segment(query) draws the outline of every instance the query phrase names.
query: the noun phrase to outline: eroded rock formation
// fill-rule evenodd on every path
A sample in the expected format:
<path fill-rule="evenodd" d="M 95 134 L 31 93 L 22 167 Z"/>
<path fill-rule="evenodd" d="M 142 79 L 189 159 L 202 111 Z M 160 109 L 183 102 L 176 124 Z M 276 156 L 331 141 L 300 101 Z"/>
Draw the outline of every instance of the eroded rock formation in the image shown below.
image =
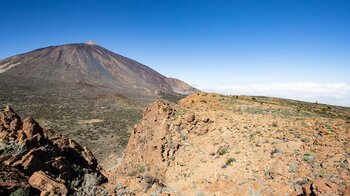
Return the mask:
<path fill-rule="evenodd" d="M 0 174 L 0 194 L 5 195 L 16 192 L 23 192 L 23 194 L 28 194 L 41 193 L 43 195 L 63 195 L 81 193 L 84 191 L 82 186 L 86 175 L 95 175 L 99 182 L 90 186 L 99 186 L 101 183 L 106 182 L 106 178 L 101 174 L 97 164 L 97 161 L 91 152 L 85 147 L 81 146 L 73 140 L 61 136 L 50 130 L 43 129 L 34 119 L 28 117 L 22 121 L 10 106 L 6 106 L 5 110 L 0 113 L 0 165 L 1 169 Z"/>
<path fill-rule="evenodd" d="M 187 97 L 176 104 L 163 101 L 158 101 L 150 105 L 144 112 L 142 120 L 135 126 L 128 143 L 123 161 L 114 173 L 112 184 L 120 184 L 118 191 L 122 192 L 128 191 L 138 195 L 162 194 L 183 195 L 340 195 L 347 194 L 350 185 L 349 152 L 349 123 L 346 116 L 333 116 L 323 113 L 317 113 L 319 108 L 303 110 L 304 105 L 293 105 L 287 102 L 278 103 L 274 100 L 243 97 L 232 97 L 215 94 L 198 93 Z"/>

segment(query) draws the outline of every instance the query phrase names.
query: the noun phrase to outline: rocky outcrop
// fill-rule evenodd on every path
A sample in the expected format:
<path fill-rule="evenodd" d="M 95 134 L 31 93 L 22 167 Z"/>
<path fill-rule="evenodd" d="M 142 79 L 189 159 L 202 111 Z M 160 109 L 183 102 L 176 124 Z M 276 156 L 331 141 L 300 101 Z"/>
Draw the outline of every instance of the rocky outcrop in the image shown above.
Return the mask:
<path fill-rule="evenodd" d="M 14 192 L 18 191 L 19 192 L 24 192 L 29 193 L 29 190 L 30 186 L 28 182 L 28 180 L 25 174 L 17 169 L 13 167 L 6 165 L 0 164 L 0 195 L 9 195 Z"/>
<path fill-rule="evenodd" d="M 155 176 L 159 176 L 164 175 L 167 165 L 167 160 L 169 159 L 170 153 L 175 153 L 176 146 L 181 145 L 180 143 L 174 143 L 169 147 L 168 134 L 168 126 L 165 122 L 165 120 L 171 118 L 174 113 L 175 109 L 173 108 L 173 104 L 161 101 L 157 101 L 149 106 L 144 112 L 143 116 L 145 120 L 139 123 L 135 126 L 131 136 L 129 140 L 127 148 L 125 154 L 125 158 L 126 162 L 122 164 L 123 168 L 120 172 L 131 172 L 131 175 L 138 175 L 140 170 L 145 170 L 141 168 L 146 168 L 146 165 L 142 165 L 145 163 L 155 163 L 152 167 L 148 168 L 149 174 Z"/>
<path fill-rule="evenodd" d="M 310 182 L 303 186 L 303 191 L 305 195 L 311 195 L 309 196 L 316 195 L 341 195 L 341 192 L 339 191 L 339 187 L 335 184 L 331 182 L 329 182 L 323 179 L 317 179 L 315 180 Z"/>
<path fill-rule="evenodd" d="M 180 165 L 187 164 L 183 156 L 184 150 L 188 144 L 187 141 L 189 137 L 198 137 L 206 134 L 211 128 L 210 126 L 213 121 L 206 117 L 190 113 L 177 105 L 166 101 L 159 100 L 150 105 L 143 113 L 143 120 L 135 126 L 126 148 L 124 160 L 121 165 L 115 173 L 122 174 L 127 178 L 132 177 L 139 178 L 141 183 L 144 185 L 143 189 L 149 193 L 160 188 L 167 193 L 173 193 L 177 191 L 171 190 L 169 186 L 171 182 L 168 177 L 174 175 L 172 168 L 176 165 Z M 176 155 L 180 152 L 180 155 Z"/>
<path fill-rule="evenodd" d="M 35 120 L 29 117 L 22 121 L 20 117 L 16 114 L 10 106 L 6 106 L 5 110 L 0 113 L 0 158 L 1 170 L 0 175 L 2 182 L 0 180 L 0 189 L 5 193 L 9 193 L 16 191 L 20 188 L 27 193 L 35 191 L 39 191 L 44 195 L 62 195 L 73 194 L 79 191 L 79 187 L 84 183 L 84 176 L 87 174 L 94 174 L 99 180 L 100 184 L 106 181 L 106 178 L 101 174 L 95 158 L 91 152 L 85 147 L 81 146 L 73 140 L 61 136 L 50 130 L 43 129 Z M 4 179 L 14 179 L 8 181 Z"/>
<path fill-rule="evenodd" d="M 268 99 L 259 102 L 260 98 L 224 96 L 216 94 L 198 93 L 187 97 L 176 104 L 163 101 L 158 101 L 150 105 L 144 111 L 142 120 L 134 127 L 126 149 L 124 158 L 114 173 L 119 175 L 114 177 L 112 183 L 121 185 L 119 191 L 128 191 L 138 195 L 164 194 L 181 195 L 347 195 L 350 183 L 349 155 L 347 150 L 350 130 L 346 119 L 340 118 L 326 118 L 317 113 L 313 113 L 309 111 L 300 111 L 300 106 L 296 109 L 289 105 L 276 104 L 275 99 L 270 103 Z"/>
<path fill-rule="evenodd" d="M 31 176 L 28 181 L 31 186 L 41 191 L 41 195 L 67 195 L 68 191 L 66 186 L 64 184 L 60 183 L 48 175 L 41 171 L 37 171 L 39 172 L 34 172 Z"/>

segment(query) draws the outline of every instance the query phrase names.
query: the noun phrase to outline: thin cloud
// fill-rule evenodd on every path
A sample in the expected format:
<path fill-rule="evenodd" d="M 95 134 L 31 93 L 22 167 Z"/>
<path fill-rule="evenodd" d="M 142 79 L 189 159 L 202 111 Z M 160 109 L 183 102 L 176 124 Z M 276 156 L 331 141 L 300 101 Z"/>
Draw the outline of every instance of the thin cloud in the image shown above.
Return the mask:
<path fill-rule="evenodd" d="M 277 97 L 284 98 L 294 99 L 313 102 L 318 101 L 316 102 L 331 104 L 335 105 L 350 106 L 350 83 L 326 83 L 308 82 L 303 83 L 260 83 L 248 84 L 234 85 L 204 86 L 198 86 L 198 88 L 204 91 L 211 92 L 215 92 L 228 95 L 233 94 L 256 95 Z"/>

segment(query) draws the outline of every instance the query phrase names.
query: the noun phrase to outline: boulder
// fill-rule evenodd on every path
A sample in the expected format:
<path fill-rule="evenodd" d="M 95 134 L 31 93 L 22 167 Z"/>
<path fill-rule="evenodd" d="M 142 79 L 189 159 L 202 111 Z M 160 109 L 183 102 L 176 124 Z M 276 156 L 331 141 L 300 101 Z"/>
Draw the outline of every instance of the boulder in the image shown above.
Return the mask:
<path fill-rule="evenodd" d="M 285 163 L 281 160 L 277 160 L 273 162 L 270 168 L 269 173 L 268 173 L 271 179 L 275 179 L 279 177 L 284 176 L 288 174 L 288 170 Z"/>
<path fill-rule="evenodd" d="M 41 195 L 67 195 L 68 191 L 67 187 L 63 184 L 57 181 L 53 178 L 49 176 L 43 172 L 41 171 L 37 171 L 39 172 L 34 172 L 32 176 L 30 177 L 28 181 L 31 186 L 41 191 Z"/>
<path fill-rule="evenodd" d="M 302 186 L 304 195 L 338 195 L 340 194 L 339 187 L 335 184 L 331 182 L 329 182 L 323 179 L 317 179 L 315 180 L 310 182 L 306 184 L 303 187 Z"/>
<path fill-rule="evenodd" d="M 201 121 L 205 123 L 209 122 L 211 120 L 207 117 L 202 117 Z"/>
<path fill-rule="evenodd" d="M 30 117 L 27 117 L 23 122 L 23 130 L 27 137 L 30 138 L 28 137 L 33 137 L 34 135 L 39 134 L 42 136 L 43 136 L 43 130 L 40 126 L 35 120 Z"/>
<path fill-rule="evenodd" d="M 193 114 L 189 114 L 185 116 L 184 119 L 189 123 L 193 122 L 195 119 L 195 115 Z"/>
<path fill-rule="evenodd" d="M 13 120 L 17 119 L 17 123 L 19 124 L 21 123 L 21 119 L 20 118 L 14 111 L 11 106 L 7 105 L 6 106 L 3 112 L 0 112 L 0 125 L 1 125 L 6 128 L 9 128 L 11 123 Z"/>

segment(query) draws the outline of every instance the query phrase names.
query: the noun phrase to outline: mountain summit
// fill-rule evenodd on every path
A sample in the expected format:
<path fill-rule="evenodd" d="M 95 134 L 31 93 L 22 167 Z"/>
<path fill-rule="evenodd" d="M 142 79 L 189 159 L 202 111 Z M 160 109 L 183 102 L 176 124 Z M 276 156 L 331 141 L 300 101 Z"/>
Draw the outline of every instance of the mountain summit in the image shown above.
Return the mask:
<path fill-rule="evenodd" d="M 0 74 L 4 74 L 18 76 L 22 78 L 34 78 L 42 80 L 79 84 L 92 88 L 96 88 L 116 92 L 128 97 L 145 96 L 158 96 L 164 94 L 190 94 L 198 90 L 183 82 L 176 79 L 168 78 L 164 76 L 152 69 L 138 62 L 110 51 L 96 44 L 92 41 L 89 41 L 84 44 L 71 44 L 56 46 L 52 46 L 35 50 L 30 52 L 14 56 L 6 59 L 0 60 Z"/>
<path fill-rule="evenodd" d="M 96 45 L 96 43 L 91 40 L 88 41 L 84 44 L 92 45 Z"/>

